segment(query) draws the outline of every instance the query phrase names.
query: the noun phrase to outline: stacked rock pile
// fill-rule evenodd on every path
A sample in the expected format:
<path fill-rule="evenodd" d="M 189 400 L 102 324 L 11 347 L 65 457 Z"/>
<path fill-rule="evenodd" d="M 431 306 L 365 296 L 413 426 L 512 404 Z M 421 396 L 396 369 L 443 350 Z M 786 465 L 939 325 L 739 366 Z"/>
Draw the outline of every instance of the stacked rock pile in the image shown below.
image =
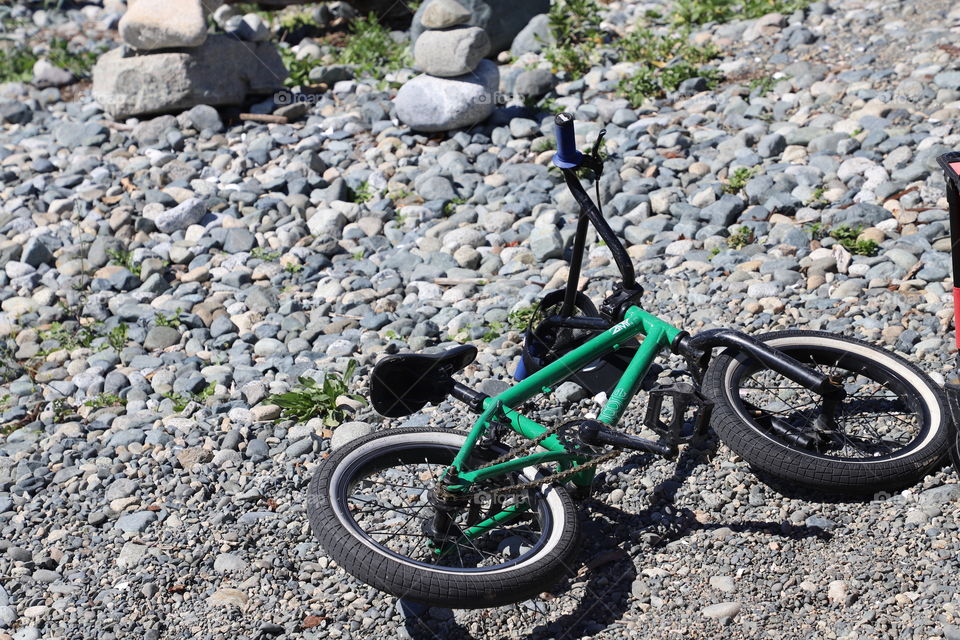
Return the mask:
<path fill-rule="evenodd" d="M 484 28 L 467 25 L 471 18 L 471 12 L 455 0 L 435 0 L 426 7 L 420 21 L 427 29 L 420 34 L 414 45 L 415 65 L 424 73 L 410 80 L 399 91 L 395 101 L 398 117 L 406 124 L 419 131 L 442 131 L 469 126 L 487 118 L 494 109 L 495 95 L 499 85 L 499 74 L 496 64 L 484 58 L 491 52 L 490 40 Z"/>
<path fill-rule="evenodd" d="M 198 105 L 238 105 L 251 96 L 271 93 L 282 86 L 287 73 L 275 46 L 267 40 L 270 31 L 256 14 L 238 16 L 220 0 L 132 0 L 119 24 L 119 30 L 124 46 L 112 50 L 102 56 L 93 70 L 93 95 L 107 113 L 116 118 L 154 114 L 186 109 Z M 208 17 L 212 12 L 227 34 L 207 34 Z"/>

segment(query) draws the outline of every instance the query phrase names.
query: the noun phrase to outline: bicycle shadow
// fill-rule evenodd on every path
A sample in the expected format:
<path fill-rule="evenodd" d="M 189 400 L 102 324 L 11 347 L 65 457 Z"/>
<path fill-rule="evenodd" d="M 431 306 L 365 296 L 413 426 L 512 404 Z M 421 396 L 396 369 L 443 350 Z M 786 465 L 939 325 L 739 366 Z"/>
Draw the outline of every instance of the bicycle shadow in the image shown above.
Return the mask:
<path fill-rule="evenodd" d="M 895 497 L 902 491 L 910 486 L 885 490 L 881 489 L 869 494 L 849 494 L 835 493 L 792 485 L 785 481 L 764 473 L 754 471 L 755 475 L 771 490 L 780 496 L 815 504 L 868 504 L 872 502 L 882 502 Z M 947 463 L 941 464 L 928 471 L 926 475 L 931 475 L 950 467 L 948 460 Z"/>
<path fill-rule="evenodd" d="M 750 532 L 795 539 L 813 537 L 828 540 L 832 537 L 829 531 L 816 526 L 796 525 L 786 522 L 743 521 L 730 523 L 698 521 L 693 510 L 675 507 L 676 496 L 686 480 L 716 452 L 719 442 L 715 435 L 708 433 L 685 447 L 677 460 L 672 474 L 654 487 L 646 508 L 638 512 L 629 512 L 604 502 L 604 487 L 599 487 L 601 494 L 583 501 L 582 536 L 596 552 L 583 560 L 582 568 L 555 590 L 557 594 L 553 601 L 577 598 L 573 609 L 554 618 L 536 623 L 523 635 L 509 636 L 530 639 L 578 640 L 598 633 L 621 620 L 631 607 L 632 585 L 637 578 L 636 562 L 626 550 L 641 544 L 643 554 L 676 541 L 696 531 L 726 528 L 735 533 Z M 451 610 L 423 609 L 424 616 L 407 618 L 406 630 L 412 640 L 477 640 L 475 636 L 456 620 Z M 606 473 L 607 476 L 631 466 L 646 467 L 660 459 L 649 454 L 636 454 Z M 493 613 L 491 624 L 500 624 L 504 618 Z M 571 596 L 566 593 L 582 590 L 582 595 Z M 546 607 L 556 609 L 556 603 L 548 602 Z"/>
<path fill-rule="evenodd" d="M 410 603 L 404 603 L 409 613 L 405 618 L 405 637 L 414 640 L 477 640 L 495 635 L 499 637 L 538 639 L 581 638 L 598 632 L 621 619 L 629 607 L 631 585 L 637 577 L 634 563 L 626 553 L 619 549 L 617 540 L 610 539 L 608 553 L 595 555 L 582 564 L 580 569 L 557 586 L 550 597 L 483 611 L 480 618 L 485 632 L 475 636 L 456 619 L 453 610 L 427 607 Z M 565 604 L 572 605 L 572 610 L 554 618 L 557 608 L 563 608 Z M 507 634 L 502 622 L 507 618 L 511 618 L 510 628 L 513 633 Z M 582 590 L 582 595 L 570 594 L 575 590 L 578 594 Z M 524 630 L 518 634 L 519 626 Z M 522 625 L 516 625 L 518 618 Z"/>

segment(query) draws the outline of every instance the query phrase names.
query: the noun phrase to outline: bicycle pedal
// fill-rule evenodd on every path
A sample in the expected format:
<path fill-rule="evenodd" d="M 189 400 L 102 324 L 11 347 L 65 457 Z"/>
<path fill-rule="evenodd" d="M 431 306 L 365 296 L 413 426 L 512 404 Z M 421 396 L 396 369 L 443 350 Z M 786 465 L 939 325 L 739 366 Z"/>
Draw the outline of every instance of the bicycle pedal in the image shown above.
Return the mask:
<path fill-rule="evenodd" d="M 713 404 L 702 395 L 693 385 L 686 383 L 677 383 L 673 385 L 665 385 L 652 389 L 648 394 L 648 403 L 643 422 L 645 427 L 674 443 L 685 442 L 706 432 L 712 412 Z M 692 406 L 696 408 L 693 433 L 689 436 L 682 436 L 686 413 Z M 672 400 L 672 415 L 669 423 L 664 422 L 660 416 L 662 412 L 664 399 L 668 397 Z"/>

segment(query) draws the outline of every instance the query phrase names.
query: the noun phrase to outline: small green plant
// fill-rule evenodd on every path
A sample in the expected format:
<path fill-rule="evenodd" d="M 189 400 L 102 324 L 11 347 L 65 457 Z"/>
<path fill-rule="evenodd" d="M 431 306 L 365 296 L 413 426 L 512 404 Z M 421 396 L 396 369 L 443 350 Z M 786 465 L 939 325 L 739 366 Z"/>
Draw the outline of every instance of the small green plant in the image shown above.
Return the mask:
<path fill-rule="evenodd" d="M 180 325 L 179 315 L 182 311 L 182 309 L 178 309 L 177 311 L 169 315 L 166 315 L 159 311 L 153 320 L 157 326 L 170 327 L 176 327 Z"/>
<path fill-rule="evenodd" d="M 285 393 L 272 395 L 267 401 L 281 407 L 281 418 L 292 419 L 298 422 L 305 422 L 315 418 L 321 418 L 325 425 L 333 427 L 341 423 L 347 415 L 345 410 L 337 405 L 336 399 L 342 395 L 365 404 L 364 397 L 349 392 L 349 385 L 357 366 L 356 360 L 350 360 L 343 375 L 337 372 L 326 372 L 321 383 L 309 377 L 299 377 L 297 387 Z"/>
<path fill-rule="evenodd" d="M 604 40 L 604 34 L 600 27 L 601 16 L 600 9 L 595 0 L 554 0 L 548 13 L 548 24 L 553 37 L 553 43 L 545 47 L 543 54 L 555 71 L 566 71 L 575 75 L 581 75 L 589 71 L 596 59 L 598 47 Z"/>
<path fill-rule="evenodd" d="M 29 81 L 32 77 L 32 69 L 38 58 L 30 50 L 24 47 L 15 47 L 8 49 L 0 49 L 0 82 L 24 82 Z"/>
<path fill-rule="evenodd" d="M 755 19 L 767 14 L 776 12 L 788 14 L 796 10 L 805 8 L 811 4 L 812 0 L 677 0 L 671 15 L 673 22 L 683 25 L 696 26 L 708 23 L 720 23 L 727 22 L 735 18 L 746 19 Z"/>
<path fill-rule="evenodd" d="M 527 329 L 533 316 L 535 309 L 533 306 L 528 306 L 510 312 L 507 317 L 507 321 L 510 327 L 519 331 L 523 331 Z"/>
<path fill-rule="evenodd" d="M 553 136 L 546 136 L 537 140 L 532 147 L 532 150 L 536 153 L 541 153 L 546 151 L 553 150 L 557 147 Z"/>
<path fill-rule="evenodd" d="M 762 97 L 768 94 L 775 86 L 778 81 L 771 75 L 766 75 L 764 76 L 756 77 L 750 80 L 748 87 L 751 93 L 756 92 L 758 97 Z"/>
<path fill-rule="evenodd" d="M 282 30 L 288 32 L 292 32 L 304 28 L 310 28 L 319 29 L 321 25 L 319 25 L 314 12 L 307 9 L 295 9 L 283 13 L 279 16 L 278 23 Z"/>
<path fill-rule="evenodd" d="M 400 189 L 395 191 L 388 194 L 387 198 L 393 201 L 403 200 L 411 196 L 412 194 L 411 192 L 405 189 Z"/>
<path fill-rule="evenodd" d="M 301 264 L 294 262 L 289 262 L 284 266 L 283 271 L 290 274 L 296 274 L 302 271 L 303 267 Z"/>
<path fill-rule="evenodd" d="M 689 44 L 683 35 L 669 34 L 660 34 L 648 29 L 635 29 L 617 43 L 617 47 L 620 53 L 621 59 L 628 62 L 642 62 L 659 66 L 665 65 L 672 59 L 679 56 L 691 62 L 706 62 L 717 57 L 718 52 L 714 46 L 696 47 Z"/>
<path fill-rule="evenodd" d="M 736 194 L 743 190 L 750 179 L 754 174 L 755 170 L 750 168 L 742 167 L 737 167 L 730 176 L 727 184 L 723 185 L 723 192 L 731 194 Z"/>
<path fill-rule="evenodd" d="M 854 242 L 859 235 L 863 228 L 861 224 L 855 227 L 844 224 L 837 227 L 829 232 L 830 237 L 838 241 L 842 245 Z"/>
<path fill-rule="evenodd" d="M 173 404 L 173 411 L 176 413 L 180 413 L 184 411 L 191 400 L 191 397 L 180 393 L 170 391 L 162 394 L 163 397 L 170 400 Z"/>
<path fill-rule="evenodd" d="M 456 212 L 456 207 L 466 203 L 466 199 L 462 198 L 454 198 L 444 203 L 442 211 L 444 217 L 448 217 L 452 215 Z"/>
<path fill-rule="evenodd" d="M 396 340 L 400 339 L 400 335 L 396 331 L 392 330 L 388 330 L 384 333 L 384 337 L 389 340 Z"/>
<path fill-rule="evenodd" d="M 879 246 L 876 242 L 870 239 L 858 239 L 863 228 L 861 224 L 854 228 L 848 225 L 842 225 L 832 230 L 829 235 L 839 244 L 852 254 L 856 255 L 873 256 L 878 252 Z"/>
<path fill-rule="evenodd" d="M 277 259 L 282 255 L 282 251 L 276 250 L 271 250 L 261 247 L 255 247 L 250 252 L 250 257 L 256 259 L 267 261 L 272 261 Z"/>
<path fill-rule="evenodd" d="M 730 21 L 735 15 L 732 1 L 728 0 L 677 0 L 671 15 L 672 21 L 681 25 L 695 26 L 713 22 L 720 23 Z"/>
<path fill-rule="evenodd" d="M 755 19 L 770 13 L 778 13 L 789 14 L 799 9 L 806 9 L 814 0 L 742 0 L 738 7 L 738 11 L 741 17 L 748 19 Z"/>
<path fill-rule="evenodd" d="M 815 188 L 806 204 L 810 205 L 811 204 L 817 203 L 822 201 L 826 189 L 822 185 Z"/>
<path fill-rule="evenodd" d="M 374 198 L 374 192 L 368 181 L 362 181 L 354 192 L 354 202 L 361 204 L 368 202 Z"/>
<path fill-rule="evenodd" d="M 51 408 L 53 412 L 53 416 L 54 422 L 59 423 L 68 421 L 74 414 L 73 407 L 71 407 L 66 398 L 56 398 L 51 403 Z"/>
<path fill-rule="evenodd" d="M 107 254 L 112 264 L 114 264 L 125 268 L 137 277 L 140 277 L 141 271 L 141 265 L 134 262 L 131 251 L 125 248 L 107 250 Z"/>
<path fill-rule="evenodd" d="M 549 113 L 558 114 L 563 112 L 567 109 L 558 103 L 555 98 L 547 97 L 540 102 L 538 106 L 541 110 Z"/>
<path fill-rule="evenodd" d="M 711 259 L 719 254 L 721 251 L 720 247 L 715 247 L 710 251 L 709 256 Z"/>
<path fill-rule="evenodd" d="M 753 243 L 755 239 L 753 231 L 748 226 L 740 226 L 737 230 L 727 241 L 728 247 L 735 250 L 739 250 Z"/>
<path fill-rule="evenodd" d="M 694 78 L 704 78 L 707 88 L 714 88 L 722 77 L 721 73 L 714 69 L 699 67 L 686 61 L 676 63 L 661 69 L 659 78 L 660 84 L 664 93 L 677 90 L 684 81 Z"/>
<path fill-rule="evenodd" d="M 270 11 L 264 10 L 260 4 L 256 2 L 247 2 L 243 3 L 232 4 L 233 9 L 237 14 L 244 15 L 249 13 L 253 13 L 257 15 L 267 23 L 271 22 L 273 15 Z"/>
<path fill-rule="evenodd" d="M 879 245 L 872 239 L 856 240 L 852 246 L 847 248 L 853 255 L 861 255 L 869 257 L 875 256 L 879 250 Z"/>
<path fill-rule="evenodd" d="M 278 49 L 283 63 L 288 72 L 288 76 L 284 82 L 285 87 L 307 86 L 311 84 L 309 77 L 310 71 L 317 65 L 316 62 L 308 58 L 302 59 L 298 59 L 293 51 L 288 47 L 282 47 Z"/>
<path fill-rule="evenodd" d="M 211 382 L 206 385 L 202 390 L 186 394 L 170 391 L 162 394 L 163 397 L 172 401 L 174 413 L 182 413 L 191 402 L 195 402 L 202 404 L 215 393 L 215 384 Z"/>
<path fill-rule="evenodd" d="M 123 405 L 123 399 L 118 395 L 110 393 L 101 393 L 96 396 L 84 402 L 85 406 L 97 409 L 114 406 Z"/>
<path fill-rule="evenodd" d="M 48 42 L 48 51 L 46 56 L 53 65 L 65 69 L 78 78 L 88 77 L 100 54 L 105 51 L 106 47 L 102 46 L 95 50 L 79 49 L 75 47 L 71 49 L 69 42 L 63 38 L 55 37 Z"/>
<path fill-rule="evenodd" d="M 360 74 L 381 78 L 386 74 L 406 66 L 409 62 L 409 52 L 406 43 L 395 41 L 388 29 L 379 23 L 375 14 L 371 13 L 367 18 L 354 21 L 350 27 L 350 37 L 338 56 L 341 63 L 355 65 Z"/>
<path fill-rule="evenodd" d="M 198 392 L 192 394 L 194 399 L 199 402 L 202 403 L 214 395 L 216 386 L 214 382 L 210 382 L 205 388 Z"/>
<path fill-rule="evenodd" d="M 479 339 L 483 342 L 491 342 L 499 337 L 502 333 L 504 329 L 503 323 L 494 321 L 488 324 L 484 333 Z"/>
<path fill-rule="evenodd" d="M 76 329 L 71 330 L 65 327 L 60 322 L 53 322 L 49 328 L 39 330 L 38 335 L 41 342 L 48 340 L 53 340 L 57 342 L 60 349 L 72 350 L 78 348 L 89 348 L 95 339 L 99 337 L 99 324 L 85 325 L 81 325 Z M 49 352 L 41 352 L 42 356 Z"/>
<path fill-rule="evenodd" d="M 365 251 L 362 249 L 360 249 L 356 251 L 350 256 L 355 260 L 363 260 L 365 256 Z"/>
<path fill-rule="evenodd" d="M 99 56 L 106 48 L 102 47 L 95 50 L 88 50 L 75 47 L 71 48 L 69 41 L 60 37 L 54 37 L 47 42 L 45 52 L 41 52 L 40 57 L 46 58 L 52 65 L 66 70 L 79 78 L 88 77 L 93 66 Z M 10 48 L 0 50 L 0 82 L 23 82 L 28 81 L 32 78 L 34 65 L 37 61 L 38 57 L 29 46 L 17 45 Z"/>
<path fill-rule="evenodd" d="M 128 326 L 124 323 L 121 322 L 107 334 L 107 341 L 110 347 L 111 347 L 118 353 L 125 347 L 127 342 Z"/>
<path fill-rule="evenodd" d="M 826 230 L 824 226 L 821 222 L 814 222 L 805 226 L 804 228 L 811 236 L 812 240 L 819 240 L 826 236 Z"/>
<path fill-rule="evenodd" d="M 643 64 L 639 71 L 622 79 L 618 85 L 618 91 L 635 107 L 639 107 L 646 98 L 661 96 L 670 91 L 674 91 L 686 80 L 698 77 L 704 78 L 709 86 L 715 86 L 721 76 L 717 70 L 701 66 L 719 56 L 719 51 L 711 44 L 700 46 L 691 45 L 686 35 L 656 33 L 648 29 L 636 29 L 618 42 L 618 49 L 621 59 L 628 62 L 638 62 Z"/>
<path fill-rule="evenodd" d="M 651 97 L 662 95 L 663 91 L 656 78 L 656 74 L 648 69 L 642 68 L 635 73 L 625 77 L 620 80 L 617 86 L 617 92 L 626 99 L 633 108 L 637 108 L 641 107 L 644 101 Z"/>

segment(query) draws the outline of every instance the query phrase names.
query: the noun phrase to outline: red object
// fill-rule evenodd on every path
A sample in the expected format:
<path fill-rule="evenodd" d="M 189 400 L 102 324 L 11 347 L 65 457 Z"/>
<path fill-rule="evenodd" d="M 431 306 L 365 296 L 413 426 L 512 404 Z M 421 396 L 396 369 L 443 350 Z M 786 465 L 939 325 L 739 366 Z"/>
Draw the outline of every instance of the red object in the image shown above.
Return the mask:
<path fill-rule="evenodd" d="M 955 318 L 955 341 L 959 350 L 960 348 L 960 287 L 955 286 L 953 289 L 953 295 Z"/>

